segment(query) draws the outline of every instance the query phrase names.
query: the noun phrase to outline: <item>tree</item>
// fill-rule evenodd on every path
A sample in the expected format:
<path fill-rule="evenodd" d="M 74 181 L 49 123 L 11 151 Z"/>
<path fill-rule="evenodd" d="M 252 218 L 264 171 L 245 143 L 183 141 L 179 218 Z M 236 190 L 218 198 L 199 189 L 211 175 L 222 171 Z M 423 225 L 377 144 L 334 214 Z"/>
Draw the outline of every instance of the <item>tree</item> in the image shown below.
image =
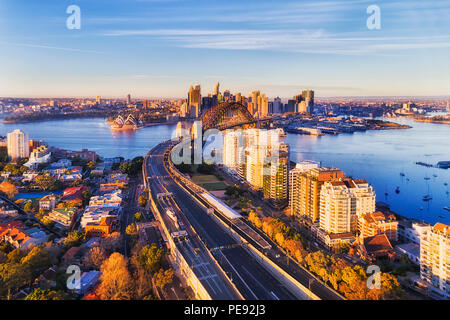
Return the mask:
<path fill-rule="evenodd" d="M 50 267 L 50 256 L 48 251 L 44 248 L 40 246 L 35 246 L 27 255 L 27 256 L 21 259 L 21 264 L 28 268 L 33 275 L 36 276 L 49 267 Z"/>
<path fill-rule="evenodd" d="M 40 175 L 35 178 L 35 182 L 38 187 L 45 191 L 46 191 L 54 187 L 55 181 L 53 177 L 47 174 L 45 175 Z"/>
<path fill-rule="evenodd" d="M 33 210 L 33 205 L 31 201 L 28 201 L 24 206 L 24 211 L 28 212 L 26 213 L 31 213 Z"/>
<path fill-rule="evenodd" d="M 62 291 L 56 291 L 48 289 L 42 290 L 44 289 L 38 288 L 31 293 L 25 297 L 25 300 L 65 300 L 67 299 L 67 295 Z"/>
<path fill-rule="evenodd" d="M 175 271 L 171 268 L 163 272 L 163 269 L 161 269 L 156 273 L 154 277 L 155 285 L 161 289 L 162 290 L 164 290 L 164 287 L 169 284 L 173 281 L 174 272 Z"/>
<path fill-rule="evenodd" d="M 85 256 L 84 259 L 85 264 L 96 269 L 99 269 L 104 261 L 107 259 L 107 254 L 105 249 L 98 247 L 92 247 Z"/>
<path fill-rule="evenodd" d="M 46 210 L 42 208 L 39 209 L 37 214 L 35 214 L 35 217 L 40 220 L 46 215 Z"/>
<path fill-rule="evenodd" d="M 138 236 L 138 231 L 135 223 L 133 223 L 129 225 L 126 228 L 126 233 L 128 236 L 133 237 Z"/>
<path fill-rule="evenodd" d="M 138 222 L 140 222 L 143 218 L 143 216 L 141 212 L 136 212 L 134 216 L 135 220 Z"/>
<path fill-rule="evenodd" d="M 127 267 L 127 260 L 119 253 L 115 252 L 101 265 L 101 273 L 100 284 L 97 291 L 98 294 L 102 300 L 130 300 L 133 296 L 133 281 Z"/>
<path fill-rule="evenodd" d="M 92 170 L 96 168 L 97 164 L 97 163 L 93 161 L 89 161 L 87 164 L 87 168 L 90 170 Z"/>
<path fill-rule="evenodd" d="M 83 205 L 87 205 L 89 202 L 92 195 L 90 191 L 88 190 L 86 190 L 82 192 L 83 201 Z"/>
<path fill-rule="evenodd" d="M 31 282 L 32 276 L 30 270 L 24 266 L 19 263 L 7 263 L 3 264 L 0 264 L 0 297 L 5 297 L 10 293 L 15 293 L 20 288 Z"/>
<path fill-rule="evenodd" d="M 1 251 L 0 252 L 0 264 L 1 264 L 5 263 L 8 259 L 8 258 L 7 254 Z"/>
<path fill-rule="evenodd" d="M 9 198 L 13 199 L 18 192 L 18 191 L 16 186 L 10 182 L 6 180 L 1 183 L 0 184 L 0 191 L 4 192 Z"/>
<path fill-rule="evenodd" d="M 142 269 L 138 269 L 135 273 L 134 277 L 135 281 L 135 291 L 136 299 L 142 300 L 146 300 L 144 299 L 151 294 L 152 290 L 152 284 L 151 282 L 152 278 L 148 276 L 147 272 L 146 271 Z"/>
<path fill-rule="evenodd" d="M 251 210 L 248 217 L 249 221 L 253 223 L 257 228 L 261 228 L 262 226 L 262 222 L 257 213 L 252 210 Z"/>
<path fill-rule="evenodd" d="M 144 207 L 147 205 L 147 201 L 148 199 L 147 197 L 144 193 L 142 194 L 138 197 L 138 202 L 139 206 Z"/>
<path fill-rule="evenodd" d="M 113 232 L 113 233 L 106 237 L 101 240 L 100 245 L 100 246 L 108 252 L 112 252 L 118 250 L 122 245 L 122 235 L 118 232 Z"/>
<path fill-rule="evenodd" d="M 19 248 L 17 248 L 8 253 L 7 258 L 9 263 L 19 263 L 23 257 L 23 253 L 22 252 Z"/>
<path fill-rule="evenodd" d="M 72 247 L 80 245 L 84 240 L 85 240 L 86 236 L 85 232 L 80 230 L 77 230 L 70 232 L 64 241 L 64 245 L 69 248 Z"/>
<path fill-rule="evenodd" d="M 152 274 L 159 270 L 161 262 L 163 255 L 163 251 L 154 244 L 150 246 L 144 246 L 137 254 L 136 260 L 139 267 Z"/>

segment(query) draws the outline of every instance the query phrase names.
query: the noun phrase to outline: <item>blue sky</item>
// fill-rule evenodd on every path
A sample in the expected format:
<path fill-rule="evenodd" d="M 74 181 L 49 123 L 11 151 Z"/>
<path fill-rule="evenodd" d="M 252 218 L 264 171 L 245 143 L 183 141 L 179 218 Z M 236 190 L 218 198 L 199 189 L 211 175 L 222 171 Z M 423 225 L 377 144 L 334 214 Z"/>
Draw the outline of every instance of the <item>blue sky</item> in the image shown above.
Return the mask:
<path fill-rule="evenodd" d="M 339 96 L 413 96 L 450 95 L 450 0 L 370 0 L 306 0 L 302 1 L 248 0 L 51 0 L 0 0 L 0 96 L 24 96 L 47 97 L 86 96 L 124 97 L 128 92 L 134 97 L 184 97 L 191 84 L 201 83 L 203 95 L 211 92 L 214 84 L 220 80 L 221 88 L 246 94 L 258 88 L 270 97 L 291 97 L 306 88 L 314 89 L 318 97 Z M 81 30 L 66 29 L 66 8 L 73 3 L 81 8 Z M 381 30 L 369 30 L 366 25 L 368 5 L 377 4 L 381 10 Z"/>

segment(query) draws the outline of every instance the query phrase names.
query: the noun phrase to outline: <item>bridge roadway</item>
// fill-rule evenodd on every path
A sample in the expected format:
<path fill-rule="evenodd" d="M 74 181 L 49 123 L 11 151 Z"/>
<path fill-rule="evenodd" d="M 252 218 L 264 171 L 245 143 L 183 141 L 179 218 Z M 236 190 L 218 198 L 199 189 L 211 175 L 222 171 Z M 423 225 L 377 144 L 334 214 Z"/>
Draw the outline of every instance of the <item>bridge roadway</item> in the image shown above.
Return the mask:
<path fill-rule="evenodd" d="M 250 300 L 295 300 L 296 298 L 292 292 L 287 288 L 267 270 L 248 252 L 232 237 L 228 234 L 206 213 L 204 208 L 200 205 L 185 191 L 172 180 L 163 163 L 163 155 L 170 144 L 166 142 L 154 148 L 147 164 L 148 177 L 153 194 L 168 192 L 173 193 L 173 198 L 179 208 L 184 216 L 209 249 L 214 249 L 214 254 L 221 267 L 231 278 L 233 282 L 245 299 Z M 226 247 L 219 250 L 215 249 L 220 247 Z"/>

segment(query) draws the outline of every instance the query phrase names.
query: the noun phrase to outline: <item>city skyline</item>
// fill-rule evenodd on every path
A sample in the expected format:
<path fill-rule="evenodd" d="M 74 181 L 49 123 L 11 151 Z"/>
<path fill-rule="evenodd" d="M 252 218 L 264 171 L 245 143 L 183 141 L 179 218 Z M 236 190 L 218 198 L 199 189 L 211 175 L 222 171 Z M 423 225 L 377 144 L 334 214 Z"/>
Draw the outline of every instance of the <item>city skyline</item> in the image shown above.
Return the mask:
<path fill-rule="evenodd" d="M 211 92 L 218 81 L 221 87 L 246 95 L 257 88 L 271 97 L 290 97 L 307 88 L 317 91 L 320 97 L 403 96 L 448 96 L 450 65 L 447 58 L 450 50 L 449 35 L 442 30 L 450 30 L 447 19 L 436 20 L 435 16 L 446 16 L 450 11 L 450 1 L 407 2 L 393 1 L 323 1 L 245 2 L 232 1 L 212 3 L 204 1 L 133 1 L 97 2 L 77 1 L 81 11 L 81 30 L 70 30 L 66 28 L 67 6 L 74 4 L 69 1 L 19 4 L 8 0 L 0 4 L 0 43 L 3 48 L 0 58 L 9 63 L 2 66 L 0 81 L 0 96 L 17 97 L 81 97 L 91 96 L 124 97 L 130 93 L 131 97 L 176 98 L 184 97 L 193 80 L 201 85 L 205 92 Z M 368 5 L 377 4 L 381 11 L 381 30 L 369 30 L 366 25 Z"/>

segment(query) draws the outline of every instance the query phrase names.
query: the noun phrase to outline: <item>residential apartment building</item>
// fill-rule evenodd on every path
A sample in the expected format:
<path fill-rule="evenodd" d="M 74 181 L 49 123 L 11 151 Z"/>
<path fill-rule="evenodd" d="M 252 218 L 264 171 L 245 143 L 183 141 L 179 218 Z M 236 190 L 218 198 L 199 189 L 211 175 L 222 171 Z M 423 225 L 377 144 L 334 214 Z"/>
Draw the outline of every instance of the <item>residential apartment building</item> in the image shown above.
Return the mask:
<path fill-rule="evenodd" d="M 270 162 L 264 165 L 263 172 L 263 188 L 264 198 L 272 200 L 277 203 L 285 202 L 288 198 L 288 180 L 289 158 L 289 146 L 286 144 L 281 144 L 270 147 L 268 155 Z M 274 147 L 276 155 L 272 159 L 272 149 Z"/>
<path fill-rule="evenodd" d="M 374 212 L 361 215 L 358 220 L 358 226 L 359 236 L 362 241 L 365 238 L 374 236 L 380 234 L 386 234 L 386 235 L 391 243 L 398 241 L 398 236 L 397 232 L 398 226 L 398 221 L 394 215 L 386 215 L 381 212 Z"/>
<path fill-rule="evenodd" d="M 450 227 L 441 223 L 437 223 L 432 228 L 431 225 L 421 238 L 420 249 L 420 269 L 421 279 L 425 281 L 428 285 L 429 289 L 446 299 L 450 299 Z"/>
<path fill-rule="evenodd" d="M 317 167 L 319 168 L 314 168 L 301 174 L 300 179 L 300 185 L 296 187 L 300 190 L 298 202 L 299 206 L 298 214 L 303 217 L 307 217 L 311 222 L 316 222 L 319 220 L 320 212 L 320 194 L 322 186 L 325 182 L 338 181 L 342 180 L 344 177 L 344 172 L 336 168 Z"/>
<path fill-rule="evenodd" d="M 47 218 L 53 221 L 59 225 L 59 227 L 64 228 L 70 229 L 73 225 L 76 219 L 76 215 L 78 210 L 75 208 L 55 208 L 48 214 Z"/>
<path fill-rule="evenodd" d="M 373 211 L 375 207 L 375 195 L 371 187 L 368 187 L 366 180 L 354 180 L 346 178 L 340 181 L 334 181 L 326 182 L 322 185 L 320 195 L 320 205 L 319 228 L 325 236 L 328 235 L 330 236 L 326 243 L 331 246 L 342 242 L 342 238 L 346 238 L 346 242 L 351 242 L 355 239 L 358 223 L 358 216 Z M 366 191 L 361 193 L 361 189 Z"/>
<path fill-rule="evenodd" d="M 289 206 L 291 215 L 299 215 L 300 209 L 300 197 L 301 191 L 300 193 L 301 183 L 301 174 L 314 168 L 318 168 L 320 164 L 317 162 L 306 160 L 296 164 L 295 168 L 289 171 L 289 188 L 288 186 L 289 194 Z"/>
<path fill-rule="evenodd" d="M 8 156 L 13 160 L 24 158 L 28 158 L 30 154 L 29 139 L 28 134 L 18 129 L 17 129 L 7 135 L 7 148 Z"/>

